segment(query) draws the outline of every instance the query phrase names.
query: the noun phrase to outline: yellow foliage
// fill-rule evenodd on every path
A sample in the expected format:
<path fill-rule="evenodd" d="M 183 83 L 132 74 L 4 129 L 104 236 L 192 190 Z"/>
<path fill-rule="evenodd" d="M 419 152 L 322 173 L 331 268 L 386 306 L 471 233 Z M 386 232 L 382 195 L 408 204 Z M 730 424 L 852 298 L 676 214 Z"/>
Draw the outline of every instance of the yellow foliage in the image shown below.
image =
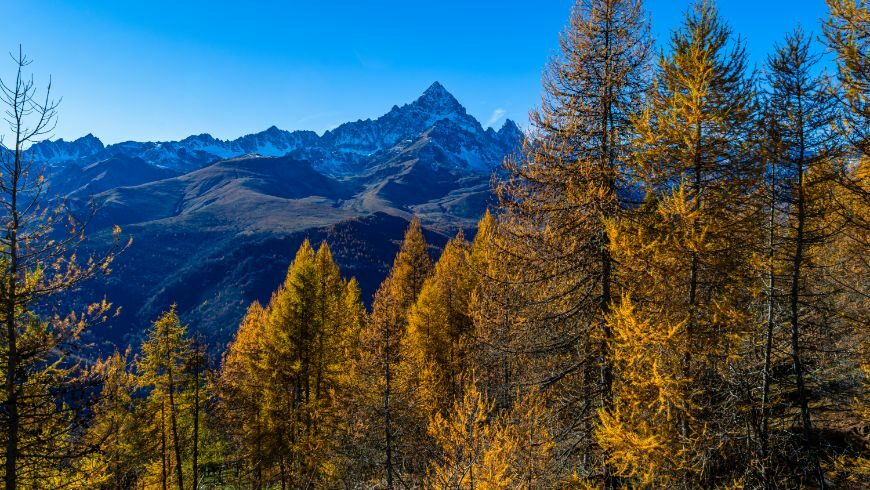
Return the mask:
<path fill-rule="evenodd" d="M 455 401 L 451 410 L 446 416 L 437 412 L 430 420 L 428 431 L 438 447 L 438 455 L 427 471 L 426 488 L 494 490 L 492 489 L 519 489 L 528 490 L 547 487 L 552 481 L 552 451 L 555 444 L 546 428 L 546 410 L 541 396 L 537 391 L 520 398 L 513 411 L 500 415 L 496 413 L 492 402 L 471 382 L 465 387 L 463 397 Z"/>

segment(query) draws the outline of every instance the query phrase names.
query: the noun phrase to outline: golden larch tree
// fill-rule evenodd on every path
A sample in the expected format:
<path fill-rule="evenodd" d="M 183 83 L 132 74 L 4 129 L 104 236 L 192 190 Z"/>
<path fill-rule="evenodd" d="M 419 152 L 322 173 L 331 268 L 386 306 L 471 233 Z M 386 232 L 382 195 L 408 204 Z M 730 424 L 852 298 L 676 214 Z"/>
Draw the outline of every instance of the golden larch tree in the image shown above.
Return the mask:
<path fill-rule="evenodd" d="M 748 71 L 744 45 L 735 40 L 711 1 L 700 1 L 690 8 L 681 27 L 671 35 L 669 53 L 661 56 L 644 112 L 635 119 L 636 137 L 633 170 L 648 196 L 630 219 L 610 220 L 611 251 L 619 266 L 627 306 L 614 309 L 611 319 L 615 342 L 612 354 L 617 370 L 616 402 L 611 412 L 603 411 L 598 439 L 611 452 L 611 460 L 623 476 L 647 485 L 690 485 L 729 481 L 739 464 L 722 454 L 740 454 L 736 449 L 742 439 L 745 423 L 736 416 L 741 398 L 735 395 L 729 373 L 744 338 L 755 328 L 752 307 L 757 287 L 750 261 L 755 251 L 757 217 L 750 198 L 760 176 L 751 137 L 757 114 L 753 75 Z"/>

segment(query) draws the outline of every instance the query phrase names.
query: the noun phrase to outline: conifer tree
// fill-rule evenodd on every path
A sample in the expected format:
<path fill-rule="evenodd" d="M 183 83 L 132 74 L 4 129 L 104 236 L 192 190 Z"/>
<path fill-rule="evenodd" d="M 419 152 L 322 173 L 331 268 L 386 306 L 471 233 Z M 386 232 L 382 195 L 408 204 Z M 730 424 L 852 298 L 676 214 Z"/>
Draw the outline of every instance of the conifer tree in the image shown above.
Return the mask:
<path fill-rule="evenodd" d="M 870 227 L 870 173 L 867 168 L 870 157 L 870 43 L 870 6 L 866 0 L 826 0 L 831 15 L 823 25 L 824 40 L 836 55 L 839 84 L 834 93 L 838 95 L 842 112 L 838 128 L 855 151 L 848 156 L 854 158 L 840 176 L 840 185 L 833 190 L 834 209 L 839 209 L 837 223 L 842 225 L 842 232 L 831 240 L 819 256 L 826 258 L 827 272 L 820 282 L 829 291 L 837 292 L 836 317 L 852 328 L 853 333 L 845 342 L 860 369 L 857 376 L 860 394 L 853 397 L 853 416 L 849 418 L 857 420 L 858 432 L 864 434 L 858 445 L 858 449 L 851 454 L 842 454 L 835 459 L 834 469 L 839 480 L 846 486 L 867 486 L 870 482 L 870 460 L 867 456 L 870 444 L 866 428 L 868 400 L 867 393 L 869 342 L 865 327 L 869 322 L 867 302 L 868 294 L 866 280 L 870 266 L 867 259 L 870 248 L 867 243 Z"/>
<path fill-rule="evenodd" d="M 426 486 L 430 488 L 472 489 L 498 489 L 511 487 L 509 450 L 513 449 L 507 446 L 502 427 L 495 414 L 493 404 L 472 383 L 464 391 L 462 398 L 455 400 L 447 414 L 436 412 L 429 425 L 429 432 L 439 449 L 435 464 L 430 465 L 426 479 Z"/>
<path fill-rule="evenodd" d="M 3 388 L 0 394 L 0 424 L 5 488 L 52 486 L 51 477 L 65 472 L 82 454 L 71 446 L 73 435 L 82 432 L 83 415 L 88 411 L 87 398 L 82 396 L 89 382 L 76 355 L 82 346 L 81 336 L 89 326 L 105 319 L 110 312 L 110 304 L 104 300 L 77 309 L 57 302 L 58 294 L 72 290 L 91 277 L 109 272 L 111 261 L 122 249 L 120 242 L 106 253 L 81 260 L 75 253 L 85 239 L 84 228 L 89 216 L 76 215 L 65 204 L 48 198 L 43 165 L 27 152 L 28 148 L 48 137 L 55 125 L 58 105 L 52 98 L 51 81 L 42 94 L 26 71 L 31 62 L 19 48 L 19 53 L 10 55 L 14 62 L 13 79 L 0 80 L 0 99 L 8 129 L 0 138 L 0 219 L 3 231 L 0 235 L 0 321 L 0 374 L 3 378 Z"/>
<path fill-rule="evenodd" d="M 144 439 L 145 430 L 141 414 L 142 405 L 136 376 L 132 368 L 130 348 L 123 353 L 116 351 L 106 359 L 97 361 L 90 369 L 102 382 L 98 400 L 93 407 L 93 414 L 86 434 L 84 444 L 94 446 L 97 450 L 83 478 L 91 488 L 108 489 L 132 488 L 143 476 L 145 465 L 143 454 L 147 445 Z"/>
<path fill-rule="evenodd" d="M 323 243 L 317 253 L 306 240 L 302 245 L 289 269 L 283 286 L 272 298 L 267 309 L 267 329 L 263 336 L 266 344 L 263 371 L 272 379 L 264 385 L 263 400 L 266 410 L 266 430 L 274 435 L 272 454 L 279 466 L 281 485 L 293 487 L 324 484 L 335 476 L 330 459 L 334 448 L 334 423 L 330 419 L 334 409 L 334 393 L 338 386 L 338 371 L 343 360 L 342 342 L 343 330 L 338 309 L 345 286 L 327 245 Z"/>
<path fill-rule="evenodd" d="M 773 376 L 779 350 L 774 350 L 775 344 L 779 345 L 778 326 L 781 320 L 782 274 L 781 260 L 782 244 L 781 236 L 782 198 L 784 190 L 782 174 L 783 170 L 778 161 L 781 150 L 781 139 L 767 101 L 760 122 L 762 126 L 759 131 L 759 161 L 765 168 L 763 184 L 757 195 L 759 213 L 763 217 L 764 251 L 756 255 L 755 266 L 761 271 L 763 287 L 761 298 L 763 305 L 759 312 L 765 327 L 754 337 L 750 336 L 747 342 L 754 343 L 750 350 L 760 351 L 761 368 L 753 361 L 753 356 L 749 356 L 748 369 L 740 374 L 745 377 L 751 377 L 758 368 L 761 372 L 760 394 L 755 395 L 750 412 L 757 442 L 756 459 L 761 485 L 768 489 L 771 481 L 770 446 L 770 433 L 772 413 L 772 390 L 775 383 Z M 752 393 L 752 388 L 747 390 Z"/>
<path fill-rule="evenodd" d="M 220 420 L 231 443 L 231 457 L 243 466 L 245 473 L 251 474 L 250 483 L 255 490 L 264 488 L 267 459 L 265 443 L 265 425 L 262 395 L 269 378 L 263 371 L 266 345 L 263 341 L 266 325 L 266 313 L 263 307 L 256 301 L 249 306 L 232 342 L 228 346 L 223 357 L 220 373 L 217 383 L 217 391 Z"/>
<path fill-rule="evenodd" d="M 472 322 L 469 313 L 469 302 L 474 280 L 470 266 L 468 246 L 461 232 L 447 244 L 435 266 L 433 275 L 426 280 L 415 303 L 409 310 L 407 335 L 403 338 L 404 362 L 400 369 L 405 382 L 417 387 L 414 391 L 415 398 L 421 402 L 416 408 L 422 411 L 427 420 L 437 412 L 446 413 L 455 400 L 462 397 L 462 389 L 468 381 L 467 376 L 470 372 L 469 349 L 471 345 Z"/>
<path fill-rule="evenodd" d="M 750 196 L 760 177 L 750 137 L 756 118 L 754 82 L 746 67 L 746 54 L 741 42 L 735 41 L 710 1 L 699 1 L 690 9 L 681 28 L 671 35 L 670 52 L 661 57 L 647 106 L 634 123 L 638 133 L 633 173 L 642 177 L 649 197 L 631 220 L 613 221 L 609 227 L 611 249 L 625 282 L 626 306 L 615 309 L 611 319 L 615 339 L 613 357 L 620 375 L 613 410 L 603 412 L 598 439 L 611 454 L 611 461 L 623 476 L 646 484 L 691 486 L 693 481 L 708 486 L 728 479 L 739 463 L 720 454 L 734 454 L 745 423 L 734 416 L 740 399 L 733 395 L 728 374 L 740 344 L 753 327 L 751 307 L 756 285 L 749 264 L 759 234 Z"/>
<path fill-rule="evenodd" d="M 524 375 L 528 382 L 550 386 L 561 396 L 551 399 L 563 406 L 564 444 L 574 452 L 578 461 L 601 452 L 588 444 L 593 413 L 586 401 L 597 396 L 596 406 L 610 406 L 612 371 L 607 353 L 609 330 L 605 319 L 613 301 L 619 299 L 613 277 L 614 262 L 608 249 L 603 220 L 621 215 L 631 194 L 626 166 L 630 158 L 631 118 L 640 112 L 651 51 L 648 22 L 640 0 L 580 0 L 574 6 L 570 22 L 560 39 L 560 54 L 549 63 L 544 75 L 544 95 L 540 109 L 531 114 L 532 129 L 522 159 L 507 162 L 512 177 L 498 189 L 502 208 L 501 223 L 505 237 L 501 260 L 511 261 L 504 277 L 498 277 L 510 299 L 515 332 L 510 337 L 524 343 L 508 349 L 528 354 L 521 363 L 530 367 Z M 600 476 L 609 488 L 616 484 L 605 464 Z"/>
<path fill-rule="evenodd" d="M 188 391 L 188 403 L 190 407 L 190 415 L 192 427 L 191 442 L 191 455 L 190 459 L 192 488 L 197 489 L 200 483 L 200 449 L 203 442 L 204 427 L 203 423 L 205 402 L 209 397 L 210 388 L 207 382 L 209 377 L 209 362 L 205 344 L 200 338 L 193 338 L 191 345 L 191 349 L 185 363 L 185 373 L 187 377 Z"/>
<path fill-rule="evenodd" d="M 830 13 L 829 17 L 823 25 L 824 39 L 831 50 L 835 52 L 841 89 L 837 92 L 846 109 L 838 127 L 855 148 L 866 158 L 870 155 L 870 84 L 870 6 L 866 0 L 826 0 Z"/>
<path fill-rule="evenodd" d="M 866 429 L 870 414 L 870 335 L 866 327 L 870 322 L 870 293 L 866 279 L 870 274 L 870 236 L 865 232 L 870 226 L 870 201 L 866 198 L 870 193 L 870 172 L 865 158 L 846 169 L 844 178 L 831 191 L 831 205 L 836 212 L 829 227 L 840 232 L 825 242 L 814 258 L 823 266 L 809 270 L 817 287 L 827 293 L 829 315 L 835 325 L 840 326 L 848 333 L 837 339 L 835 365 L 845 364 L 845 369 L 834 383 L 826 382 L 824 387 L 847 387 L 847 393 L 835 391 L 821 405 L 832 405 L 837 408 L 824 430 L 849 428 L 845 440 L 852 440 L 841 453 L 832 458 L 832 471 L 835 483 L 845 488 L 867 486 L 870 482 L 870 433 Z"/>
<path fill-rule="evenodd" d="M 190 351 L 190 340 L 187 333 L 187 327 L 182 324 L 173 307 L 154 322 L 142 347 L 142 355 L 138 365 L 141 375 L 141 383 L 151 390 L 148 396 L 148 402 L 155 412 L 159 412 L 159 420 L 161 471 L 161 485 L 166 487 L 174 476 L 175 485 L 180 490 L 184 490 L 184 462 L 187 444 L 183 437 L 181 422 L 181 397 L 187 386 L 183 374 Z"/>
<path fill-rule="evenodd" d="M 515 311 L 513 307 L 512 296 L 502 283 L 506 278 L 514 277 L 515 271 L 503 260 L 502 247 L 497 241 L 504 238 L 499 236 L 498 223 L 494 215 L 487 210 L 479 222 L 470 253 L 469 265 L 475 278 L 476 286 L 472 291 L 469 300 L 469 309 L 474 328 L 475 349 L 472 353 L 474 366 L 480 382 L 494 402 L 499 411 L 510 409 L 519 383 L 518 370 L 521 360 L 510 347 L 514 344 L 511 336 L 513 329 L 512 315 Z"/>
<path fill-rule="evenodd" d="M 807 337 L 812 334 L 812 310 L 822 305 L 825 299 L 807 281 L 807 268 L 812 262 L 813 251 L 829 238 L 834 209 L 827 209 L 826 199 L 808 186 L 821 186 L 831 182 L 837 174 L 836 168 L 841 144 L 832 129 L 836 121 L 835 100 L 825 88 L 825 79 L 812 75 L 819 58 L 810 52 L 810 41 L 799 28 L 787 37 L 785 42 L 768 61 L 769 104 L 777 130 L 781 151 L 778 157 L 787 189 L 788 218 L 785 242 L 788 277 L 788 300 L 789 346 L 797 404 L 799 408 L 804 447 L 817 484 L 822 489 L 826 485 L 812 423 L 808 382 L 808 355 L 811 348 L 807 343 Z"/>
<path fill-rule="evenodd" d="M 410 451 L 407 445 L 421 439 L 425 434 L 406 434 L 404 430 L 418 428 L 422 425 L 410 409 L 412 397 L 408 386 L 402 386 L 397 377 L 397 368 L 405 355 L 401 348 L 407 329 L 409 310 L 417 299 L 433 268 L 419 220 L 415 218 L 410 224 L 390 272 L 375 294 L 371 314 L 360 335 L 360 351 L 352 366 L 354 385 L 367 387 L 355 404 L 359 409 L 364 423 L 355 430 L 357 442 L 352 445 L 361 448 L 376 448 L 368 456 L 376 461 L 363 461 L 362 468 L 357 470 L 363 479 L 378 480 L 391 490 L 403 476 L 400 472 L 406 467 L 413 473 L 422 473 L 423 455 Z"/>
<path fill-rule="evenodd" d="M 315 304 L 318 281 L 315 268 L 315 252 L 306 239 L 300 247 L 288 270 L 282 287 L 274 293 L 267 308 L 267 329 L 264 333 L 265 348 L 262 370 L 271 378 L 264 385 L 261 402 L 264 406 L 266 423 L 265 428 L 271 439 L 268 449 L 270 458 L 278 465 L 280 482 L 282 487 L 313 478 L 317 469 L 309 467 L 307 459 L 311 433 L 307 431 L 314 416 L 311 405 L 312 367 L 312 342 L 316 338 L 318 326 L 315 322 L 318 317 Z"/>
<path fill-rule="evenodd" d="M 480 391 L 471 375 L 461 398 L 454 401 L 452 408 L 444 414 L 438 412 L 430 419 L 429 432 L 437 448 L 428 468 L 425 483 L 427 488 L 482 489 L 500 489 L 509 488 L 524 489 L 547 488 L 556 483 L 552 474 L 553 467 L 552 454 L 554 444 L 547 430 L 546 411 L 543 398 L 536 390 L 521 396 L 509 412 L 499 414 L 492 401 Z"/>
<path fill-rule="evenodd" d="M 233 455 L 250 476 L 249 483 L 256 488 L 263 488 L 277 481 L 285 488 L 333 485 L 341 465 L 336 451 L 342 422 L 338 416 L 343 412 L 337 401 L 347 399 L 347 378 L 344 374 L 364 315 L 356 281 L 343 279 L 327 244 L 322 243 L 316 253 L 306 240 L 299 249 L 282 285 L 264 309 L 257 303 L 252 304 L 224 358 L 218 385 L 220 416 L 227 421 L 238 421 L 229 434 L 235 445 Z"/>

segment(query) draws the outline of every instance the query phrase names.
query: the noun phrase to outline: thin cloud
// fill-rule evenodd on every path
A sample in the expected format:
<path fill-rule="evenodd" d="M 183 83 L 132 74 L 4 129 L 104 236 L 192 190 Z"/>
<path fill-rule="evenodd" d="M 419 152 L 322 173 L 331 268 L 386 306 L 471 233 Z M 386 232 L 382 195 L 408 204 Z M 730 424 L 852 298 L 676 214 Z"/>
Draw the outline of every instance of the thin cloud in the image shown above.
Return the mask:
<path fill-rule="evenodd" d="M 506 113 L 506 109 L 498 108 L 493 111 L 493 112 L 487 122 L 487 126 L 491 126 L 503 118 Z"/>

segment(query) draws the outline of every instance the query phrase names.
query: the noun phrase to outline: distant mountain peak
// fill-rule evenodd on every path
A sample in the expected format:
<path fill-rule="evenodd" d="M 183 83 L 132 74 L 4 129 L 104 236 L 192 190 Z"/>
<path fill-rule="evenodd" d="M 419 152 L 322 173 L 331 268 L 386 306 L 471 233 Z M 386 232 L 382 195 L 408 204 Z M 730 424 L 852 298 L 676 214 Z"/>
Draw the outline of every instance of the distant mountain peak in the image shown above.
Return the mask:
<path fill-rule="evenodd" d="M 439 81 L 435 81 L 424 91 L 423 96 L 438 97 L 453 97 Z"/>
<path fill-rule="evenodd" d="M 426 89 L 423 93 L 412 105 L 416 106 L 427 112 L 435 114 L 465 113 L 465 109 L 459 102 L 440 82 L 436 81 Z"/>
<path fill-rule="evenodd" d="M 68 162 L 86 163 L 110 157 L 137 157 L 155 166 L 185 172 L 197 169 L 216 161 L 245 155 L 282 156 L 294 153 L 297 157 L 309 160 L 318 170 L 331 175 L 347 175 L 365 170 L 378 159 L 375 155 L 395 147 L 399 151 L 420 140 L 423 135 L 435 145 L 450 152 L 456 167 L 488 171 L 494 162 L 500 162 L 503 155 L 514 151 L 523 135 L 514 121 L 506 120 L 500 129 L 484 128 L 442 84 L 436 80 L 415 100 L 400 106 L 396 105 L 387 113 L 377 118 L 345 123 L 319 136 L 311 131 L 285 131 L 273 125 L 261 131 L 230 140 L 216 138 L 207 133 L 191 135 L 179 141 L 145 142 L 131 141 L 105 146 L 92 134 L 70 142 L 60 140 L 34 145 L 33 156 L 52 165 Z"/>
<path fill-rule="evenodd" d="M 39 142 L 33 145 L 27 150 L 32 157 L 44 163 L 55 164 L 63 161 L 76 160 L 93 156 L 101 151 L 105 148 L 102 142 L 92 134 L 88 134 L 71 141 L 67 141 L 60 139 L 52 141 L 48 140 Z"/>
<path fill-rule="evenodd" d="M 517 132 L 521 132 L 521 131 L 517 124 L 511 119 L 506 119 L 501 128 L 499 129 L 499 133 L 504 132 L 510 132 L 512 133 Z"/>
<path fill-rule="evenodd" d="M 201 133 L 196 135 L 191 135 L 181 140 L 182 142 L 205 141 L 211 142 L 216 140 L 211 134 L 207 133 Z"/>

